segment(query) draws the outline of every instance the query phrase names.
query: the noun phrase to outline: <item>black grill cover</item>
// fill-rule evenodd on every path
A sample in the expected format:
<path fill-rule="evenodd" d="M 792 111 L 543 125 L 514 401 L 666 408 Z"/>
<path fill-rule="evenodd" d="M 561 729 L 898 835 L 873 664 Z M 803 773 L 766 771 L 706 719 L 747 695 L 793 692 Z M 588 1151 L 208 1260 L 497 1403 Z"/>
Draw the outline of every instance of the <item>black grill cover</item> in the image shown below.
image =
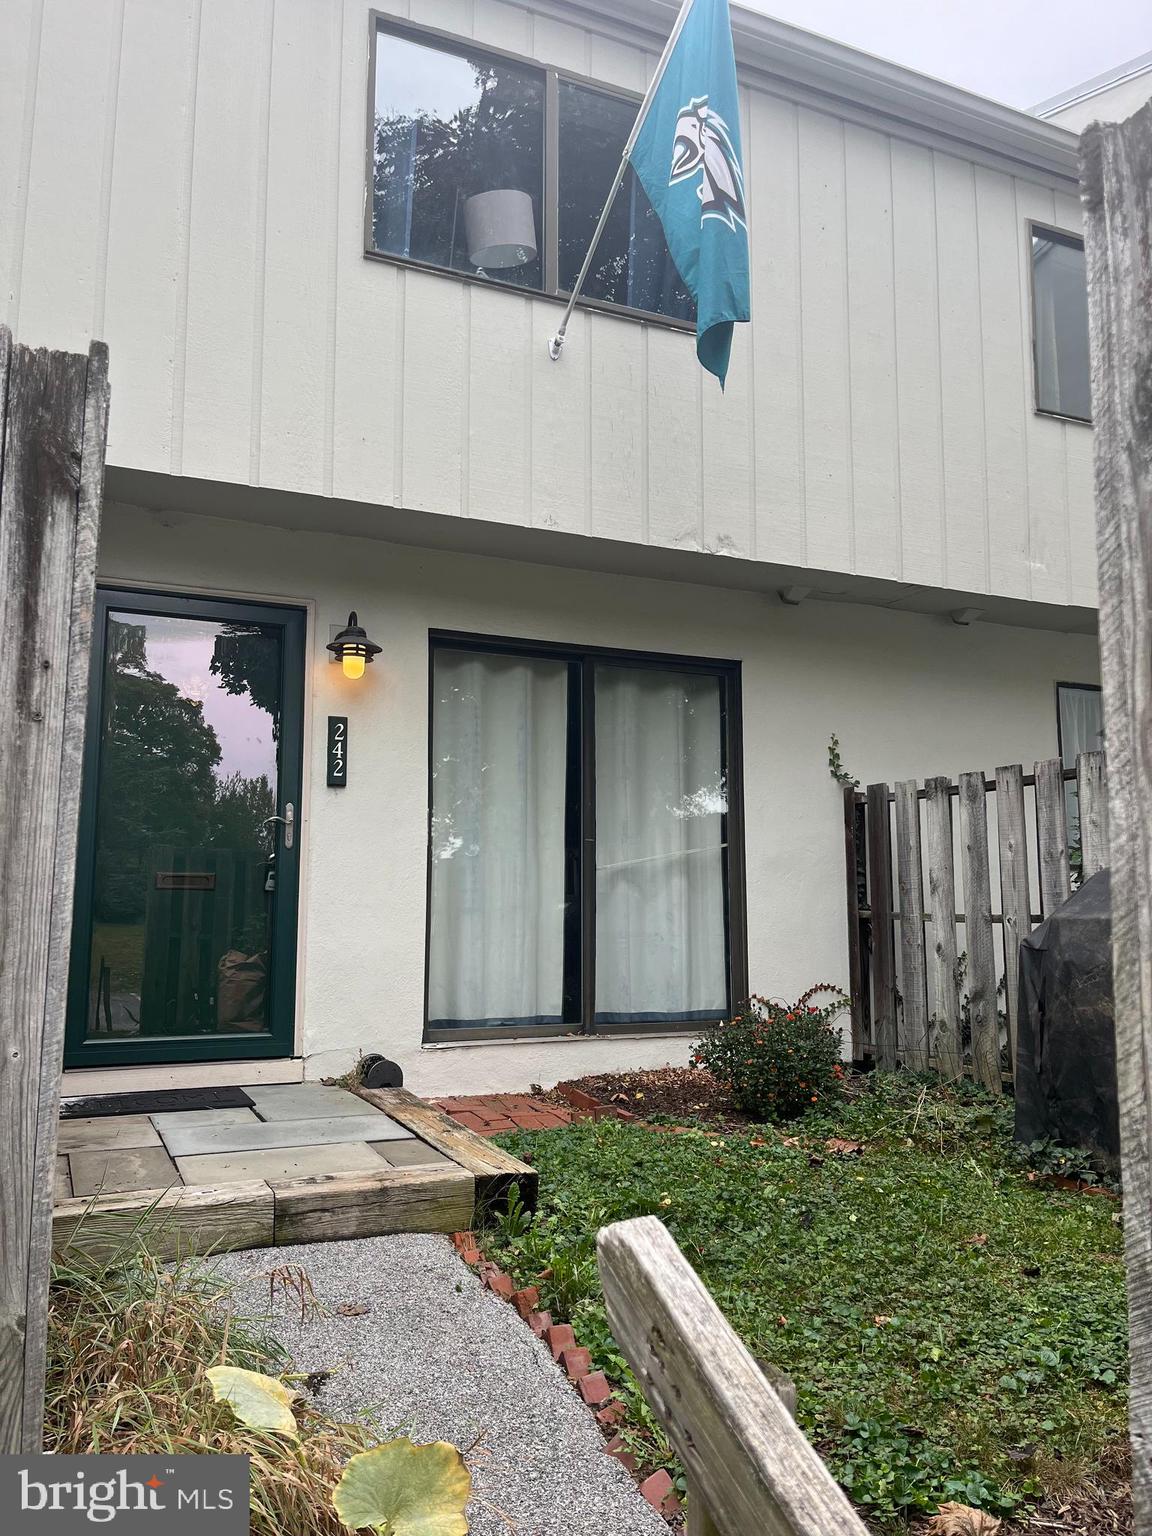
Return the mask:
<path fill-rule="evenodd" d="M 1021 944 L 1015 1100 L 1015 1136 L 1022 1144 L 1049 1137 L 1059 1145 L 1087 1149 L 1110 1165 L 1120 1157 L 1113 1011 L 1110 879 L 1107 869 L 1090 878 Z"/>

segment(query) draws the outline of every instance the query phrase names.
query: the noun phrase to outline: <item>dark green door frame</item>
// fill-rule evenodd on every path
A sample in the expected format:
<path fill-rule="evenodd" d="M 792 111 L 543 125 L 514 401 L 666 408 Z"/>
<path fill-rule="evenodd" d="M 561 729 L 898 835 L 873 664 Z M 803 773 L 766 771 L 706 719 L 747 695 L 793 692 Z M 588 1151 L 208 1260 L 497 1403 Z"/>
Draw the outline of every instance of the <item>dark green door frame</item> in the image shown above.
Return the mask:
<path fill-rule="evenodd" d="M 306 611 L 268 604 L 151 592 L 146 590 L 100 587 L 95 609 L 78 848 L 64 1067 L 71 1069 L 95 1066 L 289 1057 L 293 1053 L 300 854 Z M 270 1029 L 260 1033 L 135 1037 L 118 1040 L 87 1039 L 96 862 L 98 790 L 103 736 L 105 666 L 109 613 L 114 610 L 148 615 L 277 626 L 282 631 L 278 760 L 278 813 L 290 802 L 297 813 L 292 849 L 279 836 L 276 846 L 276 886 L 268 976 Z"/>

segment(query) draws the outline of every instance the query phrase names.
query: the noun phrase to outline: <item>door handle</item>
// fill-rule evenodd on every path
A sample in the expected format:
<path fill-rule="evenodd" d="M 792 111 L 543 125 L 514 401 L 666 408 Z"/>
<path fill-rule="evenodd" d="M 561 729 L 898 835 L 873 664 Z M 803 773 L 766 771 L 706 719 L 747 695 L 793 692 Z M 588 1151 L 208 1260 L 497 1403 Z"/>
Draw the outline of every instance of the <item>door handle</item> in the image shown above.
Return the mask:
<path fill-rule="evenodd" d="M 285 849 L 292 849 L 294 842 L 294 805 L 290 801 L 284 805 L 284 815 L 275 815 L 264 820 L 262 825 L 266 827 L 275 824 L 281 824 L 284 828 L 283 840 Z"/>

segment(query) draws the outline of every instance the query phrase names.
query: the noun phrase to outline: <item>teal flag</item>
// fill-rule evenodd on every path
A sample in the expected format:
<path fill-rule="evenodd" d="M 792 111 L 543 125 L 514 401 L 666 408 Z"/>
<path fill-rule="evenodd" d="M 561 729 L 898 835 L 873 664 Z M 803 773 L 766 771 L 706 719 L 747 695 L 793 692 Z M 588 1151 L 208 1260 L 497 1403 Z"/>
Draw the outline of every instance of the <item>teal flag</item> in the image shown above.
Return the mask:
<path fill-rule="evenodd" d="M 739 104 L 728 0 L 687 0 L 681 30 L 629 158 L 662 224 L 673 261 L 697 305 L 697 352 L 700 363 L 724 384 L 730 356 L 733 322 L 750 319 L 747 220 L 739 122 Z"/>

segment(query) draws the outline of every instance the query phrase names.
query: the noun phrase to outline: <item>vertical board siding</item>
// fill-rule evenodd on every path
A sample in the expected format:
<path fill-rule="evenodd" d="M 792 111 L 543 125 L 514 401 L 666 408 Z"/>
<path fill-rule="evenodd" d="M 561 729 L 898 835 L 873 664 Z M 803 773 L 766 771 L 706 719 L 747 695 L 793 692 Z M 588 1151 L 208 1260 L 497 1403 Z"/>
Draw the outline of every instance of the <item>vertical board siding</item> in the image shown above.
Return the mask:
<path fill-rule="evenodd" d="M 115 144 L 107 236 L 107 272 L 104 296 L 105 329 L 116 338 L 114 357 L 117 392 L 116 426 L 131 421 L 130 435 L 114 429 L 113 446 L 121 461 L 144 467 L 169 464 L 172 440 L 173 394 L 178 319 L 188 261 L 188 167 L 191 151 L 200 0 L 125 0 L 115 116 Z M 151 190 L 145 203 L 138 196 L 142 186 Z"/>
<path fill-rule="evenodd" d="M 104 184 L 105 146 L 111 163 L 116 103 L 115 83 L 120 67 L 121 0 L 95 0 L 79 8 L 65 0 L 46 0 L 38 40 L 38 62 L 34 86 L 35 115 L 28 146 L 20 284 L 10 311 L 20 341 L 52 347 L 86 347 L 91 334 L 100 332 L 103 313 L 103 269 L 107 233 Z M 16 187 L 0 186 L 0 207 L 6 211 L 21 206 Z"/>
<path fill-rule="evenodd" d="M 945 565 L 939 294 L 937 271 L 934 166 L 930 150 L 894 140 L 891 145 L 897 401 L 898 488 L 901 522 L 903 579 L 913 583 L 943 584 Z"/>
<path fill-rule="evenodd" d="M 901 512 L 898 464 L 898 403 L 893 245 L 892 173 L 889 137 L 850 124 L 845 126 L 845 165 L 848 320 L 850 339 L 851 447 L 857 570 L 863 574 L 894 579 L 901 575 Z"/>
<path fill-rule="evenodd" d="M 846 560 L 855 568 L 852 516 L 851 411 L 850 384 L 851 363 L 848 324 L 843 123 L 802 107 L 797 113 L 800 178 L 799 215 L 803 278 L 800 309 L 803 358 L 803 400 L 808 561 L 812 566 L 837 568 Z"/>
<path fill-rule="evenodd" d="M 0 324 L 15 324 L 14 303 L 21 286 L 24 231 L 24 207 L 29 185 L 28 173 L 34 122 L 40 54 L 41 24 L 44 0 L 8 0 L 4 10 L 5 46 L 0 49 L 0 190 L 4 195 L 5 218 L 0 219 Z"/>
<path fill-rule="evenodd" d="M 506 296 L 477 287 L 470 290 L 470 362 L 468 468 L 468 515 L 500 522 L 528 525 L 530 521 L 530 376 L 528 358 L 532 337 L 532 302 L 526 298 L 509 302 Z"/>
<path fill-rule="evenodd" d="M 109 452 L 113 463 L 653 544 L 971 591 L 1089 605 L 1095 596 L 1088 429 L 1037 416 L 1033 408 L 1027 216 L 1078 227 L 1075 196 L 859 124 L 759 87 L 743 89 L 755 327 L 738 328 L 726 395 L 695 364 L 691 335 L 598 314 L 576 314 L 563 360 L 553 365 L 543 351 L 557 306 L 363 258 L 364 146 L 369 17 L 354 0 L 89 0 L 8 0 L 0 76 L 0 295 L 22 339 L 66 347 L 106 332 L 118 378 Z M 646 49 L 502 0 L 390 0 L 392 13 L 640 93 L 654 64 Z"/>
<path fill-rule="evenodd" d="M 747 138 L 747 191 L 755 253 L 751 263 L 751 297 L 754 322 L 753 384 L 756 409 L 753 455 L 756 493 L 756 549 L 761 559 L 787 564 L 806 563 L 805 466 L 803 391 L 798 115 L 795 104 L 753 91 L 745 127 Z M 773 235 L 756 239 L 756 232 L 765 229 L 771 216 Z"/>
<path fill-rule="evenodd" d="M 254 437 L 253 384 L 260 328 L 257 322 L 256 295 L 263 288 L 264 208 L 268 147 L 268 103 L 272 56 L 273 0 L 253 0 L 239 9 L 226 0 L 203 0 L 197 75 L 196 113 L 186 278 L 185 355 L 182 398 L 175 402 L 181 414 L 181 471 L 191 475 L 244 483 L 249 477 Z M 237 57 L 246 60 L 245 71 L 236 70 Z"/>
<path fill-rule="evenodd" d="M 1021 236 L 1019 249 L 1020 305 L 1027 329 L 1029 347 L 1024 391 L 1024 415 L 1027 461 L 1029 522 L 1029 552 L 1031 596 L 1037 600 L 1060 602 L 1067 601 L 1068 581 L 1067 520 L 1063 422 L 1036 414 L 1031 347 L 1031 257 L 1025 222 L 1030 219 L 1052 224 L 1055 220 L 1055 202 L 1051 190 L 1027 182 L 1016 182 L 1016 207 Z"/>
<path fill-rule="evenodd" d="M 973 166 L 950 157 L 935 155 L 937 258 L 940 295 L 941 373 L 944 464 L 945 585 L 962 590 L 985 591 L 988 583 L 983 378 L 981 343 L 982 328 Z"/>
<path fill-rule="evenodd" d="M 1024 423 L 1019 406 L 1029 336 L 1020 312 L 1016 251 L 1022 236 L 1015 220 L 1014 191 L 1011 181 L 1002 175 L 977 166 L 975 180 L 981 316 L 985 458 L 990 570 L 996 573 L 998 590 L 1025 598 L 1029 597 L 1028 540 L 1028 503 Z"/>
<path fill-rule="evenodd" d="M 275 0 L 273 61 L 268 129 L 269 151 L 265 237 L 258 462 L 260 483 L 312 492 L 324 491 L 328 478 L 327 401 L 331 386 L 330 370 L 332 313 L 329 297 L 333 285 L 337 195 L 335 149 L 340 101 L 340 8 L 314 5 L 311 0 Z"/>

